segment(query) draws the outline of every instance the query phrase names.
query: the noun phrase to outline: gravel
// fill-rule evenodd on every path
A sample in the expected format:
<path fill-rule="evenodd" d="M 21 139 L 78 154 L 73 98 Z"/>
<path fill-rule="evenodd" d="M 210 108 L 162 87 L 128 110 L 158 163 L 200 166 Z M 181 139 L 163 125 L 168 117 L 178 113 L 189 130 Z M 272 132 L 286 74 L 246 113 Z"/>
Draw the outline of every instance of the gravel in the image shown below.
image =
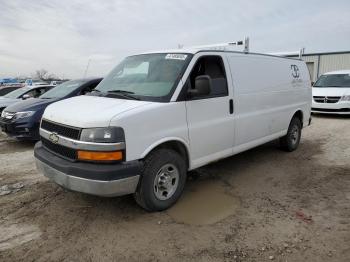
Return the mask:
<path fill-rule="evenodd" d="M 0 261 L 272 261 L 349 261 L 350 247 L 350 119 L 345 117 L 327 116 L 314 116 L 312 125 L 304 129 L 301 143 L 298 151 L 287 153 L 279 150 L 275 141 L 194 171 L 187 183 L 183 197 L 172 210 L 156 213 L 147 213 L 136 205 L 132 197 L 102 198 L 67 191 L 49 181 L 36 171 L 33 153 L 34 144 L 19 142 L 0 135 Z"/>

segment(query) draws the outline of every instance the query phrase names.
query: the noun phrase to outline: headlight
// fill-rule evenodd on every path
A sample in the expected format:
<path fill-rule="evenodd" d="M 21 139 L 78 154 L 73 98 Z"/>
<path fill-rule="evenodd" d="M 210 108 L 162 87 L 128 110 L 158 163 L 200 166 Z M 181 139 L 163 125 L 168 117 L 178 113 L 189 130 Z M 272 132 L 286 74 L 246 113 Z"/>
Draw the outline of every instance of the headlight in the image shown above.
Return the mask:
<path fill-rule="evenodd" d="M 80 140 L 88 142 L 105 143 L 113 143 L 124 142 L 125 140 L 124 132 L 122 128 L 118 127 L 108 127 L 106 128 L 99 128 L 83 129 L 81 133 Z"/>
<path fill-rule="evenodd" d="M 341 101 L 350 101 L 350 95 L 344 95 L 346 96 L 342 96 Z"/>
<path fill-rule="evenodd" d="M 14 118 L 15 114 L 15 113 L 5 111 L 4 109 L 1 114 L 1 117 L 8 120 L 12 120 Z"/>
<path fill-rule="evenodd" d="M 19 112 L 15 113 L 14 118 L 15 119 L 25 118 L 30 117 L 33 115 L 34 115 L 35 111 L 26 111 L 22 112 Z"/>

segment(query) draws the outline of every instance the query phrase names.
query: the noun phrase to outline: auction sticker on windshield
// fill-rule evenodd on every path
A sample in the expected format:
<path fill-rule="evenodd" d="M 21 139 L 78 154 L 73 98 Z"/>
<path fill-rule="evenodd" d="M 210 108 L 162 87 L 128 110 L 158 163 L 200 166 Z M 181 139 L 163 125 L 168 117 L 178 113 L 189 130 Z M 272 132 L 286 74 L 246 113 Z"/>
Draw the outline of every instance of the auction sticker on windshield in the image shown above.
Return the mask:
<path fill-rule="evenodd" d="M 185 60 L 187 57 L 187 55 L 183 54 L 167 54 L 165 58 L 166 59 L 170 59 Z"/>

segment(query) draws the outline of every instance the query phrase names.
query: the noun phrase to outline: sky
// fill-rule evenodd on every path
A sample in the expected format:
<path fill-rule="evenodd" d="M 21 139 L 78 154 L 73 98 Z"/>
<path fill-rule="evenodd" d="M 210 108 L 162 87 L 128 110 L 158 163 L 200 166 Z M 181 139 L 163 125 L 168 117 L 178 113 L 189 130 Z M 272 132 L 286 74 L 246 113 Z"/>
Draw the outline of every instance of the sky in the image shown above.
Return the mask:
<path fill-rule="evenodd" d="M 0 77 L 27 76 L 39 69 L 45 69 L 61 78 L 83 78 L 89 59 L 90 63 L 86 76 L 104 76 L 126 56 L 146 51 L 177 48 L 179 44 L 186 46 L 211 44 L 241 40 L 247 35 L 250 39 L 250 50 L 256 52 L 269 52 L 294 51 L 305 46 L 306 53 L 324 51 L 350 51 L 350 0 L 335 0 L 331 1 L 317 0 L 290 1 L 272 0 L 145 0 L 30 0 L 0 0 Z"/>

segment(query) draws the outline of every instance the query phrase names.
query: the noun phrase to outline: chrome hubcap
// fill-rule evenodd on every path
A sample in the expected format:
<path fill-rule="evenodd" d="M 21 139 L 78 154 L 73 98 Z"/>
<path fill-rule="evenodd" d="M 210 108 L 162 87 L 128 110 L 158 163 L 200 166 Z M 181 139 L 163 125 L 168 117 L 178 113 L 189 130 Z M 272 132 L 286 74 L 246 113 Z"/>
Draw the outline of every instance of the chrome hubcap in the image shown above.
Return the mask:
<path fill-rule="evenodd" d="M 291 131 L 291 140 L 293 144 L 296 144 L 298 140 L 299 134 L 299 128 L 296 126 L 294 126 Z"/>
<path fill-rule="evenodd" d="M 172 164 L 167 164 L 163 166 L 162 166 L 157 173 L 157 174 L 154 181 L 154 193 L 157 199 L 162 200 L 166 200 L 172 197 L 172 196 L 175 192 L 178 186 L 179 178 L 179 172 L 177 168 Z"/>

